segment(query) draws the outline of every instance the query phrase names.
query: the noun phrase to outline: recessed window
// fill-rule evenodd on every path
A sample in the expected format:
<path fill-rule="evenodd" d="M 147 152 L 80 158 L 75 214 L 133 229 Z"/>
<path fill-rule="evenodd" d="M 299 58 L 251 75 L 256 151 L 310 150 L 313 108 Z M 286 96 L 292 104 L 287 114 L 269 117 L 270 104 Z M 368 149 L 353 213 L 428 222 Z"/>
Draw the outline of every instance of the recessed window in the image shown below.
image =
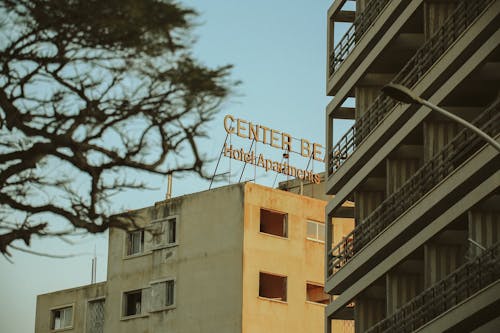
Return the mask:
<path fill-rule="evenodd" d="M 282 237 L 288 237 L 287 226 L 287 214 L 285 213 L 278 212 L 265 209 L 260 209 L 260 232 L 274 235 Z"/>
<path fill-rule="evenodd" d="M 174 304 L 174 281 L 172 280 L 165 282 L 165 306 L 170 306 Z"/>
<path fill-rule="evenodd" d="M 161 247 L 167 245 L 172 245 L 177 243 L 177 221 L 176 217 L 172 217 L 162 220 L 153 222 L 151 228 L 153 243 L 154 247 Z"/>
<path fill-rule="evenodd" d="M 132 255 L 142 253 L 144 249 L 144 230 L 138 230 L 130 232 L 127 235 L 127 255 Z"/>
<path fill-rule="evenodd" d="M 87 305 L 86 320 L 86 333 L 103 333 L 104 323 L 104 309 L 105 299 L 95 300 L 89 301 Z"/>
<path fill-rule="evenodd" d="M 314 240 L 324 242 L 325 240 L 325 228 L 323 223 L 312 221 L 307 221 L 307 238 L 311 240 Z"/>
<path fill-rule="evenodd" d="M 163 282 L 152 283 L 152 310 L 154 311 L 172 307 L 174 304 L 174 293 L 175 281 L 173 280 L 161 281 Z"/>
<path fill-rule="evenodd" d="M 312 302 L 324 304 L 329 304 L 330 300 L 330 295 L 329 295 L 324 292 L 324 286 L 308 283 L 306 285 L 306 300 Z"/>
<path fill-rule="evenodd" d="M 73 323 L 73 306 L 57 309 L 51 311 L 51 327 L 53 330 L 69 328 L 72 327 Z"/>
<path fill-rule="evenodd" d="M 260 272 L 259 277 L 259 296 L 275 300 L 283 301 L 287 301 L 287 277 L 265 273 Z"/>
<path fill-rule="evenodd" d="M 176 225 L 177 223 L 176 218 L 171 218 L 167 220 L 167 243 L 170 244 L 175 244 L 177 240 L 176 237 L 176 231 L 177 227 Z"/>
<path fill-rule="evenodd" d="M 132 291 L 124 293 L 123 316 L 130 316 L 137 315 L 141 314 L 142 302 L 142 290 L 134 290 L 136 291 Z"/>

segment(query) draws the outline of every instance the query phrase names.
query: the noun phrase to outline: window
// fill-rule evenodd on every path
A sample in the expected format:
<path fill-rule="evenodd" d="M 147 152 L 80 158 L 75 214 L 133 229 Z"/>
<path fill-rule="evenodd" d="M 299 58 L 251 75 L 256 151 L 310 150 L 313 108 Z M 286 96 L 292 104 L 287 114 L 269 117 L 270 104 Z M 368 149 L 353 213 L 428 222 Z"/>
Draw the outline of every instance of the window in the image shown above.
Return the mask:
<path fill-rule="evenodd" d="M 319 241 L 324 242 L 325 240 L 325 228 L 323 223 L 312 221 L 307 221 L 307 239 Z"/>
<path fill-rule="evenodd" d="M 278 212 L 265 209 L 260 209 L 260 232 L 274 235 L 282 237 L 288 237 L 287 228 L 287 214 L 285 213 Z"/>
<path fill-rule="evenodd" d="M 287 276 L 281 276 L 265 273 L 260 272 L 259 277 L 259 296 L 275 300 L 283 301 L 287 300 Z"/>
<path fill-rule="evenodd" d="M 171 218 L 167 220 L 167 227 L 168 233 L 167 242 L 168 244 L 172 244 L 176 243 L 176 218 Z"/>
<path fill-rule="evenodd" d="M 141 311 L 142 305 L 142 290 L 134 290 L 136 291 L 132 291 L 124 293 L 123 314 L 123 316 L 129 316 L 138 315 L 142 313 Z"/>
<path fill-rule="evenodd" d="M 161 247 L 167 245 L 172 245 L 177 244 L 177 217 L 171 217 L 166 219 L 155 221 L 151 224 L 151 230 L 153 241 L 153 247 Z"/>
<path fill-rule="evenodd" d="M 306 285 L 306 300 L 312 302 L 324 304 L 329 304 L 330 300 L 330 295 L 326 294 L 324 291 L 324 287 L 320 285 L 308 283 Z"/>
<path fill-rule="evenodd" d="M 156 282 L 151 284 L 152 286 L 152 311 L 164 310 L 165 309 L 170 308 L 174 306 L 174 292 L 175 280 L 168 280 L 166 281 Z"/>
<path fill-rule="evenodd" d="M 72 327 L 73 323 L 73 306 L 68 307 L 52 310 L 51 315 L 51 328 L 54 330 L 68 328 Z"/>
<path fill-rule="evenodd" d="M 165 297 L 166 303 L 165 301 L 165 306 L 170 306 L 174 304 L 174 281 L 172 280 L 164 282 L 166 283 L 165 292 Z"/>
<path fill-rule="evenodd" d="M 127 236 L 127 255 L 132 255 L 140 253 L 142 253 L 144 248 L 144 230 L 136 230 L 138 231 L 133 231 L 128 233 Z"/>
<path fill-rule="evenodd" d="M 89 301 L 87 306 L 86 321 L 86 333 L 103 333 L 104 321 L 104 307 L 105 299 L 100 299 L 96 300 Z"/>

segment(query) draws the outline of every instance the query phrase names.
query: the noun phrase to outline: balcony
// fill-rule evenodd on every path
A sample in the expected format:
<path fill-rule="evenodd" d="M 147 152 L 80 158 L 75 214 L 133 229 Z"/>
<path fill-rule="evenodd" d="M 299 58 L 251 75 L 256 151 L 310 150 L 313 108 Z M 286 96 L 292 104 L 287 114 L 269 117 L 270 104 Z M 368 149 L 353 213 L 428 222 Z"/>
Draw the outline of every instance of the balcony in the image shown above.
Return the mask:
<path fill-rule="evenodd" d="M 327 268 L 328 279 L 349 262 L 352 258 L 402 214 L 412 206 L 434 187 L 460 166 L 465 161 L 484 145 L 484 140 L 469 130 L 464 129 L 447 145 L 429 161 L 425 164 L 398 190 L 384 200 L 367 218 L 357 225 L 353 231 L 349 234 L 328 253 Z M 500 99 L 497 99 L 494 103 L 480 114 L 474 121 L 475 125 L 494 137 L 500 133 Z M 424 228 L 424 224 L 418 227 Z"/>
<path fill-rule="evenodd" d="M 500 279 L 500 243 L 497 243 L 473 260 L 463 265 L 454 272 L 410 301 L 391 316 L 381 321 L 369 329 L 366 333 L 399 332 L 403 333 L 415 331 L 435 318 L 443 314 L 483 289 Z"/>
<path fill-rule="evenodd" d="M 363 12 L 357 16 L 353 23 L 335 47 L 331 51 L 329 57 L 329 75 L 331 76 L 337 70 L 352 51 L 357 41 L 361 38 L 385 7 L 389 0 L 371 0 L 367 5 Z"/>
<path fill-rule="evenodd" d="M 376 0 L 363 0 L 359 1 L 335 0 L 328 12 L 329 24 L 327 34 L 326 91 L 328 96 L 334 96 L 338 100 L 351 96 L 351 89 L 359 79 L 361 79 L 368 70 L 382 67 L 371 67 L 377 60 L 385 49 L 394 47 L 402 52 L 399 57 L 390 58 L 399 63 L 399 69 L 422 43 L 424 39 L 415 35 L 423 35 L 423 31 L 416 31 L 405 23 L 416 19 L 421 13 L 423 0 L 396 0 L 392 1 Z M 342 33 L 339 43 L 335 38 L 335 32 L 340 29 Z M 414 50 L 410 53 L 405 53 L 409 48 Z M 400 32 L 405 36 L 397 36 Z M 353 1 L 356 7 L 353 11 Z M 405 58 L 401 62 L 401 56 Z"/>
<path fill-rule="evenodd" d="M 392 82 L 401 84 L 408 87 L 414 87 L 427 72 L 459 37 L 494 0 L 480 0 L 472 2 L 464 0 L 461 0 L 459 4 L 453 13 L 441 27 L 416 53 L 405 66 L 397 75 Z M 394 100 L 384 95 L 379 95 L 372 105 L 363 116 L 356 120 L 356 122 L 344 135 L 333 148 L 329 150 L 327 161 L 327 171 L 329 177 L 334 174 L 357 148 L 382 121 L 390 112 L 396 104 Z"/>

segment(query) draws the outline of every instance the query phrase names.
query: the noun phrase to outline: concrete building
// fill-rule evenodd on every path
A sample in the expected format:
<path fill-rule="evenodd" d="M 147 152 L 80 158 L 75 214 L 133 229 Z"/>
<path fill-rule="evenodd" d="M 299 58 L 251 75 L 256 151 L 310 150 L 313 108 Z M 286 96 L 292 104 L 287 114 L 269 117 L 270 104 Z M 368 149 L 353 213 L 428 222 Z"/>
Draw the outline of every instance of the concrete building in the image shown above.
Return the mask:
<path fill-rule="evenodd" d="M 210 332 L 245 333 L 276 332 L 324 332 L 324 311 L 331 298 L 324 291 L 324 217 L 325 201 L 285 191 L 293 188 L 280 185 L 284 190 L 273 189 L 250 183 L 242 183 L 174 198 L 137 211 L 134 228 L 129 231 L 110 229 L 107 277 L 106 282 L 51 293 L 38 296 L 35 333 L 60 331 L 93 333 L 102 332 L 130 332 L 137 333 L 170 332 L 183 333 Z M 353 220 L 340 218 L 334 221 L 339 239 L 353 228 Z M 336 332 L 353 332 L 353 321 L 335 321 Z M 346 210 L 353 210 L 352 203 L 345 203 Z M 317 195 L 323 195 L 322 191 L 316 190 Z"/>
<path fill-rule="evenodd" d="M 334 97 L 326 109 L 327 147 L 328 151 L 326 185 L 327 194 L 336 195 L 326 206 L 326 292 L 337 297 L 327 306 L 325 332 L 334 332 L 331 319 L 355 320 L 355 332 L 498 332 L 500 328 L 500 261 L 499 257 L 500 221 L 500 154 L 477 135 L 419 105 L 400 104 L 380 91 L 389 82 L 404 85 L 424 98 L 475 124 L 498 141 L 500 136 L 500 0 L 360 0 L 354 1 L 334 0 L 328 12 L 327 94 Z M 348 199 L 356 202 L 354 230 L 339 242 L 330 236 L 336 217 L 344 216 L 342 204 Z M 336 119 L 352 119 L 355 123 L 337 143 L 333 143 L 333 124 Z M 334 32 L 345 33 L 339 41 L 334 40 Z"/>

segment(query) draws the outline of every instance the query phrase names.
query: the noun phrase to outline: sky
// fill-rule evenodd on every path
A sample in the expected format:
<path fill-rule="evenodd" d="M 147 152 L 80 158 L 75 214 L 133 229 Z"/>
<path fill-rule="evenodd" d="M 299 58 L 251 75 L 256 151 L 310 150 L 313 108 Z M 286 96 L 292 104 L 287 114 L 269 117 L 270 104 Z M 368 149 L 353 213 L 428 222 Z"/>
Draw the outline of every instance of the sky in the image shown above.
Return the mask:
<path fill-rule="evenodd" d="M 332 98 L 325 95 L 326 59 L 326 12 L 332 1 L 320 0 L 255 0 L 251 1 L 195 0 L 186 0 L 181 2 L 196 9 L 200 15 L 196 20 L 197 24 L 193 32 L 197 39 L 193 52 L 200 61 L 209 66 L 233 64 L 232 79 L 241 81 L 214 121 L 208 125 L 210 136 L 201 142 L 202 149 L 213 162 L 206 169 L 212 174 L 226 135 L 222 120 L 226 114 L 291 134 L 294 138 L 303 138 L 321 144 L 325 143 L 325 107 Z M 32 246 L 33 250 L 60 255 L 74 255 L 67 259 L 53 259 L 13 251 L 13 265 L 0 257 L 0 332 L 25 333 L 34 331 L 36 296 L 48 292 L 89 284 L 91 276 L 91 260 L 95 252 L 98 259 L 97 272 L 97 281 L 104 281 L 106 277 L 107 253 L 107 233 L 77 238 L 72 245 L 57 239 L 34 239 Z M 136 209 L 149 206 L 165 198 L 167 180 L 143 175 L 142 179 L 156 188 L 146 191 L 131 191 L 115 196 L 114 210 Z M 173 179 L 173 196 L 207 190 L 210 183 L 194 175 L 184 175 Z M 257 183 L 270 186 L 287 178 L 273 173 L 247 167 L 242 180 L 256 179 Z M 231 167 L 231 176 L 215 184 L 220 186 L 235 182 L 240 178 L 241 163 L 222 157 L 217 173 L 226 173 Z M 257 149 L 280 161 L 282 152 L 261 146 Z M 348 123 L 337 123 L 334 128 L 334 142 L 347 129 Z M 292 154 L 289 162 L 305 169 L 308 160 Z M 250 141 L 236 138 L 234 144 L 246 149 L 250 147 Z M 323 164 L 315 161 L 314 172 L 323 171 Z"/>

